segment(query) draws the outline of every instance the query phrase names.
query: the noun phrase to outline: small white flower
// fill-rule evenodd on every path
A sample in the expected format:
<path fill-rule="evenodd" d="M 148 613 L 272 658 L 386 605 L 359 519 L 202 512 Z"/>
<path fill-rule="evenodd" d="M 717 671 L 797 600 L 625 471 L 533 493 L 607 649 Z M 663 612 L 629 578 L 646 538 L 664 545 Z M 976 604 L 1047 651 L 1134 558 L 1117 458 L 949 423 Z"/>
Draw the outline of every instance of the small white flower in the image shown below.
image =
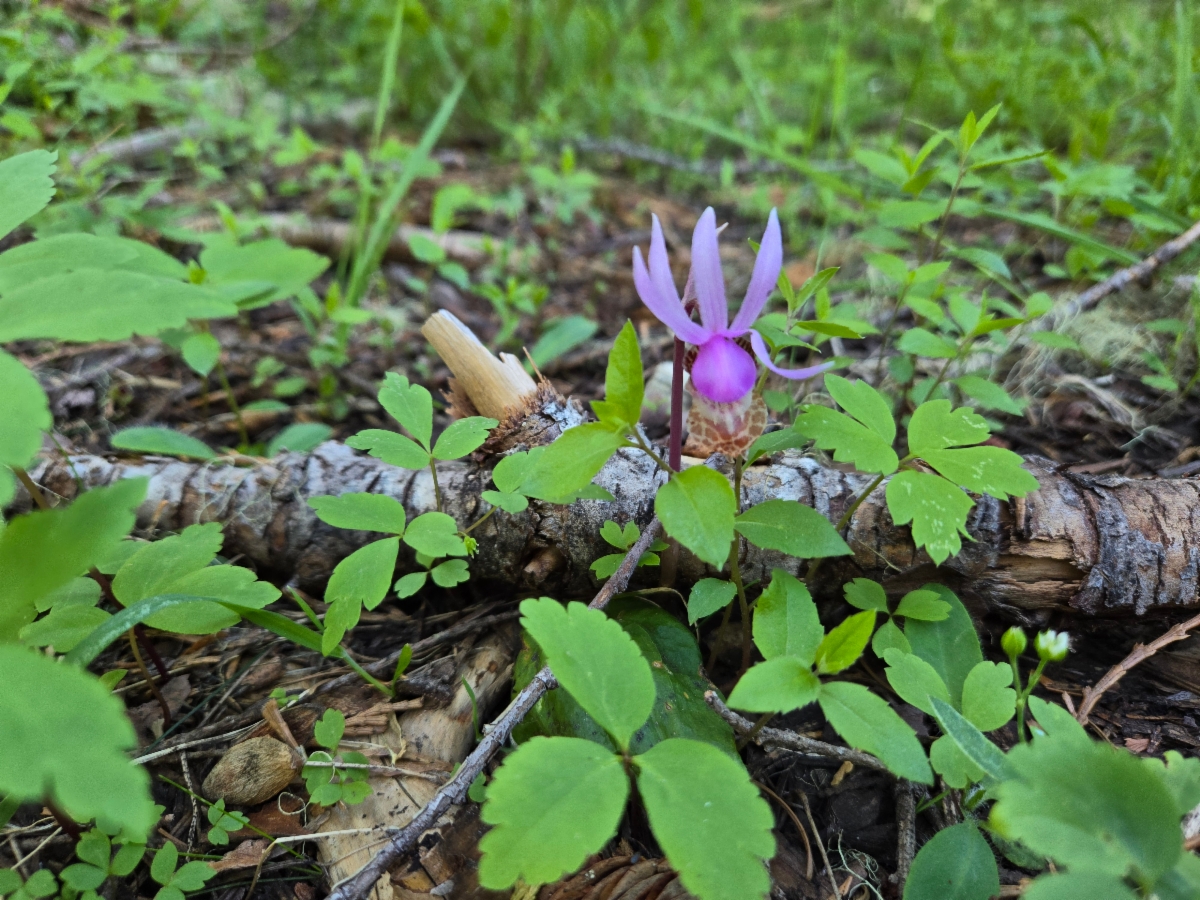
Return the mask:
<path fill-rule="evenodd" d="M 1059 662 L 1066 658 L 1069 651 L 1069 635 L 1065 632 L 1057 632 L 1053 630 L 1039 633 L 1035 639 L 1035 650 L 1040 658 L 1049 662 Z"/>

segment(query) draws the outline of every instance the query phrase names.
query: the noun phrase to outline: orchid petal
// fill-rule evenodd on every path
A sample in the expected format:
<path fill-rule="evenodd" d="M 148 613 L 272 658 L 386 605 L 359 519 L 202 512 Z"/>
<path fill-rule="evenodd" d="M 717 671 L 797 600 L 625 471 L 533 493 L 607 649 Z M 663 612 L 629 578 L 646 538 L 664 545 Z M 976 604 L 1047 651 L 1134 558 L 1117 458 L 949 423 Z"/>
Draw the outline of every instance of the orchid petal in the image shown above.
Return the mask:
<path fill-rule="evenodd" d="M 664 236 L 659 219 L 656 215 L 652 215 L 652 234 L 648 258 L 650 278 L 658 292 L 659 296 L 665 299 L 671 298 L 682 305 L 673 277 L 667 253 Z"/>
<path fill-rule="evenodd" d="M 819 374 L 831 368 L 835 364 L 831 362 L 808 367 L 801 369 L 784 369 L 777 366 L 771 361 L 770 353 L 763 338 L 757 331 L 751 330 L 749 333 L 752 346 L 756 355 L 766 368 L 772 372 L 785 378 L 796 380 L 809 378 Z"/>
<path fill-rule="evenodd" d="M 731 403 L 741 399 L 753 388 L 757 378 L 757 368 L 750 354 L 734 341 L 723 337 L 714 337 L 700 347 L 692 366 L 691 375 L 692 384 L 701 395 L 716 403 Z"/>
<path fill-rule="evenodd" d="M 709 207 L 704 211 L 694 230 L 692 244 L 692 269 L 701 320 L 706 328 L 713 333 L 721 333 L 727 328 L 728 318 L 723 278 L 718 247 L 715 214 L 713 208 Z"/>
<path fill-rule="evenodd" d="M 707 330 L 689 318 L 677 296 L 671 295 L 664 297 L 659 293 L 645 265 L 639 247 L 634 247 L 634 281 L 637 292 L 642 301 L 658 319 L 684 341 L 698 345 L 708 340 L 711 336 Z"/>
<path fill-rule="evenodd" d="M 744 300 L 727 333 L 731 336 L 738 336 L 746 333 L 758 317 L 776 284 L 782 267 L 783 255 L 781 233 L 776 210 L 772 208 Z"/>

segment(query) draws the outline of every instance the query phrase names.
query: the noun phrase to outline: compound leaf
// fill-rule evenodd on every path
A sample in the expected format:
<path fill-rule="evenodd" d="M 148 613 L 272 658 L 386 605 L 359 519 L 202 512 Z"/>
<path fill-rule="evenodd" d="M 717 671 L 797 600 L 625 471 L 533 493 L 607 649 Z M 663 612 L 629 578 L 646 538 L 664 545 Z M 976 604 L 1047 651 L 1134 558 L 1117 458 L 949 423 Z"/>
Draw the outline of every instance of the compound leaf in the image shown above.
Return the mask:
<path fill-rule="evenodd" d="M 973 492 L 987 494 L 1001 500 L 1008 500 L 1010 496 L 1022 497 L 1038 488 L 1037 479 L 1022 467 L 1022 458 L 1013 451 L 998 447 L 984 446 L 955 449 L 928 451 L 922 455 L 926 462 L 951 482 Z"/>
<path fill-rule="evenodd" d="M 814 440 L 817 447 L 823 450 L 834 450 L 834 461 L 851 463 L 862 472 L 889 474 L 896 470 L 899 460 L 891 445 L 875 431 L 844 414 L 822 406 L 809 406 L 796 420 L 793 427 L 803 435 Z"/>
<path fill-rule="evenodd" d="M 490 430 L 498 425 L 498 420 L 479 416 L 473 416 L 454 421 L 442 433 L 434 445 L 432 455 L 438 460 L 454 460 L 465 456 L 477 449 L 486 441 Z"/>
<path fill-rule="evenodd" d="M 938 564 L 961 549 L 961 536 L 970 537 L 966 529 L 967 517 L 974 503 L 964 491 L 942 477 L 923 472 L 906 470 L 899 473 L 888 482 L 885 493 L 888 509 L 896 525 L 912 524 L 912 534 L 915 545 L 926 550 L 933 561 Z"/>
<path fill-rule="evenodd" d="M 932 400 L 921 404 L 914 412 L 909 422 L 908 433 L 909 452 L 922 457 L 926 452 L 955 447 L 979 444 L 989 437 L 990 431 L 986 421 L 969 407 L 952 408 L 949 400 Z"/>
<path fill-rule="evenodd" d="M 849 682 L 828 682 L 822 684 L 818 699 L 823 713 L 836 732 L 851 746 L 875 755 L 894 773 L 900 777 L 924 784 L 933 784 L 933 777 L 923 749 L 914 732 L 885 701 L 861 685 Z"/>
<path fill-rule="evenodd" d="M 859 659 L 871 639 L 877 614 L 871 609 L 850 616 L 826 635 L 815 650 L 815 661 L 819 674 L 834 674 L 847 668 Z"/>
<path fill-rule="evenodd" d="M 322 521 L 337 528 L 350 529 L 402 535 L 405 531 L 406 517 L 403 505 L 393 498 L 385 495 L 366 493 L 350 493 L 337 496 L 320 496 L 311 498 L 308 503 Z"/>
<path fill-rule="evenodd" d="M 886 399 L 866 381 L 858 380 L 852 382 L 840 376 L 830 374 L 825 377 L 826 390 L 841 407 L 856 420 L 874 432 L 890 447 L 896 436 L 896 429 L 890 405 Z"/>
<path fill-rule="evenodd" d="M 811 667 L 825 635 L 819 619 L 818 612 L 809 592 L 803 582 L 778 567 L 772 571 L 772 581 L 757 601 L 753 618 L 753 640 L 766 660 L 781 656 L 788 656 L 799 660 L 805 668 Z"/>
<path fill-rule="evenodd" d="M 829 520 L 812 508 L 793 500 L 776 499 L 757 504 L 736 517 L 734 528 L 752 543 L 765 549 L 780 551 L 794 557 L 805 559 L 849 555 L 853 553 Z"/>
<path fill-rule="evenodd" d="M 703 561 L 719 568 L 728 560 L 734 532 L 736 505 L 733 489 L 725 475 L 703 466 L 696 466 L 674 475 L 659 489 L 655 501 L 655 510 L 666 531 Z"/>
<path fill-rule="evenodd" d="M 391 465 L 414 470 L 426 467 L 430 461 L 430 453 L 411 439 L 398 433 L 379 429 L 366 429 L 346 439 L 346 444 L 355 449 L 367 451 L 369 455 Z"/>
<path fill-rule="evenodd" d="M 422 447 L 428 450 L 432 433 L 432 398 L 428 390 L 420 385 L 410 384 L 407 378 L 395 372 L 388 372 L 378 394 L 378 400 L 387 412 L 419 442 Z"/>
<path fill-rule="evenodd" d="M 403 538 L 404 542 L 417 551 L 430 557 L 451 556 L 466 556 L 467 552 L 464 542 L 458 534 L 458 525 L 452 517 L 444 513 L 433 511 L 415 517 L 408 525 Z"/>
<path fill-rule="evenodd" d="M 788 713 L 816 701 L 821 684 L 811 670 L 811 665 L 791 656 L 778 656 L 751 667 L 738 682 L 728 700 L 728 705 L 733 708 L 756 712 Z"/>

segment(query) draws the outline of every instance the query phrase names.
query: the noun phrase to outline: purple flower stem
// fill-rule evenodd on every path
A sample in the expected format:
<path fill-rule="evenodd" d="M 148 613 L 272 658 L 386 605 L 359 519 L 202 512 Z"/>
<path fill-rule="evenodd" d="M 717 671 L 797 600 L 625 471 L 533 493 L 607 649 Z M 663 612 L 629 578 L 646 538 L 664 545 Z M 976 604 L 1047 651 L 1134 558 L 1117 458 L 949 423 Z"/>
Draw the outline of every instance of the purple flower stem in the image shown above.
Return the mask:
<path fill-rule="evenodd" d="M 670 427 L 668 464 L 673 471 L 681 471 L 681 457 L 683 418 L 683 388 L 685 343 L 676 336 L 674 343 L 674 353 L 671 392 Z"/>

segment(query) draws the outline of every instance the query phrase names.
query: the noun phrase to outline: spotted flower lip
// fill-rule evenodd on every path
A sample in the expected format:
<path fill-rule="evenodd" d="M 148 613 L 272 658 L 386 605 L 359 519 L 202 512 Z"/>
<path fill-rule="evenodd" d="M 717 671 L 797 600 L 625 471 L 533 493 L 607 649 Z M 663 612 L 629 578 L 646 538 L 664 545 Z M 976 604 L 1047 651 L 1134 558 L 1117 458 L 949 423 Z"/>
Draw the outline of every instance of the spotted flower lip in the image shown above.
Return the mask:
<path fill-rule="evenodd" d="M 672 277 L 662 229 L 657 216 L 653 216 L 648 270 L 638 247 L 634 247 L 634 283 L 640 298 L 655 316 L 685 342 L 698 347 L 691 373 L 693 386 L 703 396 L 716 403 L 731 403 L 742 399 L 753 389 L 758 373 L 753 357 L 734 339 L 748 335 L 755 356 L 769 371 L 789 379 L 807 379 L 831 367 L 830 363 L 794 370 L 776 367 L 763 338 L 751 328 L 761 312 L 779 276 L 782 265 L 782 238 L 776 210 L 772 209 L 743 302 L 730 325 L 718 247 L 715 211 L 709 206 L 698 220 L 692 238 L 692 273 L 701 322 L 695 323 L 683 306 Z"/>

